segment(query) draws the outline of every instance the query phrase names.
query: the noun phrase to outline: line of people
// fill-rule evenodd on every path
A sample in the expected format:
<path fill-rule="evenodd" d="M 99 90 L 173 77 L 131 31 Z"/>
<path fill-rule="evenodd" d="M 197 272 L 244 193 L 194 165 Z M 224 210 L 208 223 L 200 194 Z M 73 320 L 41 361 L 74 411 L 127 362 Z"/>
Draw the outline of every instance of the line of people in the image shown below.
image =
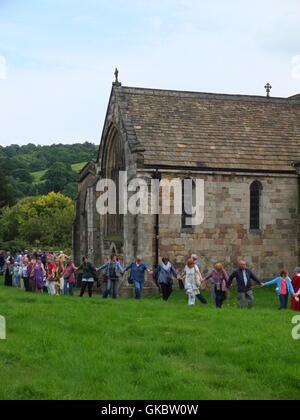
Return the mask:
<path fill-rule="evenodd" d="M 234 279 L 237 283 L 238 299 L 238 307 L 243 310 L 246 299 L 248 303 L 248 309 L 252 309 L 254 304 L 254 296 L 252 282 L 263 288 L 275 285 L 280 303 L 280 311 L 288 308 L 289 296 L 293 297 L 291 307 L 294 311 L 300 311 L 300 267 L 296 268 L 292 280 L 287 270 L 282 270 L 279 276 L 266 283 L 261 282 L 257 277 L 247 266 L 246 261 L 241 261 L 238 268 L 229 276 L 221 263 L 217 263 L 213 269 L 204 278 L 201 273 L 197 256 L 193 255 L 188 259 L 183 273 L 179 274 L 168 257 L 163 257 L 160 265 L 153 270 L 144 262 L 142 257 L 138 256 L 135 261 L 124 267 L 115 254 L 112 254 L 109 261 L 97 267 L 90 263 L 88 258 L 84 257 L 81 265 L 76 267 L 71 258 L 61 252 L 56 255 L 52 253 L 47 254 L 33 250 L 31 257 L 27 251 L 20 253 L 14 258 L 9 251 L 5 255 L 0 251 L 0 274 L 5 266 L 5 286 L 12 286 L 39 293 L 47 292 L 51 295 L 74 295 L 74 287 L 76 283 L 75 273 L 82 272 L 82 277 L 80 297 L 84 296 L 86 289 L 92 298 L 94 281 L 98 281 L 98 272 L 104 271 L 106 284 L 103 298 L 107 299 L 111 293 L 113 299 L 117 299 L 120 282 L 125 273 L 129 271 L 128 283 L 134 287 L 136 300 L 141 300 L 145 282 L 145 273 L 152 278 L 160 289 L 164 301 L 168 301 L 172 293 L 174 280 L 179 282 L 179 289 L 185 289 L 188 299 L 188 306 L 195 306 L 196 299 L 206 305 L 207 301 L 201 292 L 207 288 L 207 284 L 210 280 L 212 299 L 220 310 L 225 300 L 229 297 Z"/>
<path fill-rule="evenodd" d="M 5 256 L 3 252 L 0 253 L 0 273 L 4 272 L 4 285 L 8 287 L 13 287 L 23 289 L 27 292 L 42 293 L 46 292 L 51 295 L 74 294 L 75 278 L 75 267 L 71 258 L 64 254 L 62 251 L 57 254 L 51 252 L 49 253 L 34 250 L 31 254 L 27 251 L 18 253 L 14 258 L 8 250 Z"/>
<path fill-rule="evenodd" d="M 292 297 L 292 309 L 300 312 L 300 267 L 295 268 L 293 280 L 290 278 L 287 270 L 282 270 L 277 278 L 269 282 L 265 283 L 261 282 L 257 277 L 247 266 L 246 261 L 240 261 L 239 267 L 229 276 L 221 263 L 217 263 L 212 271 L 207 274 L 205 278 L 201 275 L 197 255 L 192 255 L 188 260 L 184 272 L 180 275 L 174 266 L 167 257 L 162 258 L 162 262 L 155 270 L 151 271 L 147 264 L 144 263 L 141 256 L 138 256 L 135 262 L 123 268 L 117 259 L 116 255 L 112 255 L 110 261 L 98 267 L 96 271 L 106 270 L 106 289 L 102 298 L 107 298 L 112 288 L 112 297 L 116 299 L 120 277 L 124 275 L 126 271 L 130 271 L 129 283 L 134 286 L 136 299 L 141 299 L 142 292 L 144 287 L 145 277 L 145 271 L 150 276 L 152 275 L 161 290 L 164 302 L 168 300 L 172 293 L 174 279 L 178 281 L 180 289 L 185 289 L 188 297 L 188 306 L 194 306 L 197 298 L 203 304 L 208 304 L 201 291 L 206 289 L 207 282 L 211 281 L 211 286 L 212 300 L 216 302 L 216 308 L 221 309 L 225 300 L 229 297 L 230 289 L 235 279 L 237 283 L 238 299 L 238 307 L 243 310 L 246 299 L 248 302 L 248 309 L 252 309 L 254 304 L 254 297 L 252 281 L 262 288 L 274 285 L 278 286 L 276 291 L 279 297 L 280 303 L 279 310 L 283 310 L 288 308 L 289 295 Z"/>

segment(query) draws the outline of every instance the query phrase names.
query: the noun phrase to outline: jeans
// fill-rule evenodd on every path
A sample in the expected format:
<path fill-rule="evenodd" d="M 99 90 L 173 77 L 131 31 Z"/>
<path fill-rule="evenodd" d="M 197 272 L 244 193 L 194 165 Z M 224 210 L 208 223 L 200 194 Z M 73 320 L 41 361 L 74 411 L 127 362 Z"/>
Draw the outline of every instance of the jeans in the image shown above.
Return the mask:
<path fill-rule="evenodd" d="M 254 301 L 254 297 L 253 292 L 252 290 L 247 291 L 249 292 L 243 293 L 238 293 L 238 304 L 240 309 L 243 309 L 244 307 L 245 300 L 247 297 L 248 303 L 248 308 L 249 310 L 253 308 Z"/>
<path fill-rule="evenodd" d="M 113 280 L 109 278 L 108 278 L 106 287 L 106 291 L 104 292 L 103 297 L 105 299 L 107 298 L 110 292 L 112 286 L 113 284 L 113 296 L 112 294 L 113 299 L 117 299 L 118 287 L 118 280 Z"/>
<path fill-rule="evenodd" d="M 286 295 L 281 295 L 279 296 L 280 304 L 280 309 L 285 309 L 285 311 L 288 307 L 288 302 L 289 296 L 288 294 Z"/>
<path fill-rule="evenodd" d="M 135 298 L 136 300 L 140 300 L 142 295 L 142 293 L 144 286 L 145 281 L 139 281 L 133 280 L 135 292 Z"/>
<path fill-rule="evenodd" d="M 74 294 L 74 284 L 65 279 L 64 282 L 64 295 L 68 295 L 69 293 L 69 296 L 73 296 Z"/>
<path fill-rule="evenodd" d="M 221 290 L 215 290 L 216 300 L 215 298 L 216 302 L 216 307 L 218 308 L 222 308 L 223 304 L 226 299 L 226 293 Z"/>

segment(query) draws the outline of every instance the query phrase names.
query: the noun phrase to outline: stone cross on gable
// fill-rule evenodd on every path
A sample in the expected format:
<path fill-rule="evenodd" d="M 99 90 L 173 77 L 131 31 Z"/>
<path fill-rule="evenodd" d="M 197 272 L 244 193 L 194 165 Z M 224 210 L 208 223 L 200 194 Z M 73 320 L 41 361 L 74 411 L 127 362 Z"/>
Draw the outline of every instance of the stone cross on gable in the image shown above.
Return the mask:
<path fill-rule="evenodd" d="M 265 87 L 267 93 L 267 97 L 270 97 L 270 94 L 272 87 L 270 84 L 271 83 L 267 83 Z"/>
<path fill-rule="evenodd" d="M 113 86 L 117 86 L 117 87 L 121 86 L 121 84 L 118 79 L 119 73 L 119 72 L 118 68 L 116 68 L 114 73 L 115 77 L 115 83 L 114 81 Z"/>

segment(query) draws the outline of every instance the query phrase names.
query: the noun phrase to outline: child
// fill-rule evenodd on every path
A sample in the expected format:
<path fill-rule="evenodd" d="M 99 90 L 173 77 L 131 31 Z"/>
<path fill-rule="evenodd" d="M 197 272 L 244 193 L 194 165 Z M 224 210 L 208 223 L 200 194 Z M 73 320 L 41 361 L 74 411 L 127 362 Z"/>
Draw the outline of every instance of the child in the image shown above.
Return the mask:
<path fill-rule="evenodd" d="M 195 306 L 195 301 L 196 297 L 200 300 L 202 304 L 207 304 L 207 302 L 205 298 L 201 295 L 196 277 L 198 277 L 200 284 L 204 281 L 198 267 L 196 266 L 194 261 L 193 259 L 189 259 L 185 268 L 184 273 L 182 278 L 185 279 L 185 286 L 186 292 L 188 296 L 188 305 L 191 306 Z"/>
<path fill-rule="evenodd" d="M 19 288 L 19 278 L 20 270 L 18 262 L 16 262 L 15 261 L 13 270 L 14 286 L 15 288 Z"/>
<path fill-rule="evenodd" d="M 295 295 L 294 290 L 292 285 L 292 281 L 289 276 L 289 274 L 287 270 L 282 270 L 280 274 L 280 276 L 273 280 L 262 285 L 262 287 L 267 287 L 272 285 L 274 284 L 278 285 L 276 290 L 278 294 L 280 302 L 280 306 L 279 310 L 287 310 L 288 306 L 288 303 L 289 295 L 293 296 Z"/>

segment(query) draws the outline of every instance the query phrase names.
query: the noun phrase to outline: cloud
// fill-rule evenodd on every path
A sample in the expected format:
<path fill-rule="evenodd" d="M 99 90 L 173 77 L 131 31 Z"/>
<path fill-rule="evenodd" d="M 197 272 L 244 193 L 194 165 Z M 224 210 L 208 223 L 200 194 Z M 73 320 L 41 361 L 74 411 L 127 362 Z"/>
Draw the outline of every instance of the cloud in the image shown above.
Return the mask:
<path fill-rule="evenodd" d="M 0 56 L 0 80 L 6 80 L 7 76 L 7 71 L 6 60 L 4 56 Z"/>

